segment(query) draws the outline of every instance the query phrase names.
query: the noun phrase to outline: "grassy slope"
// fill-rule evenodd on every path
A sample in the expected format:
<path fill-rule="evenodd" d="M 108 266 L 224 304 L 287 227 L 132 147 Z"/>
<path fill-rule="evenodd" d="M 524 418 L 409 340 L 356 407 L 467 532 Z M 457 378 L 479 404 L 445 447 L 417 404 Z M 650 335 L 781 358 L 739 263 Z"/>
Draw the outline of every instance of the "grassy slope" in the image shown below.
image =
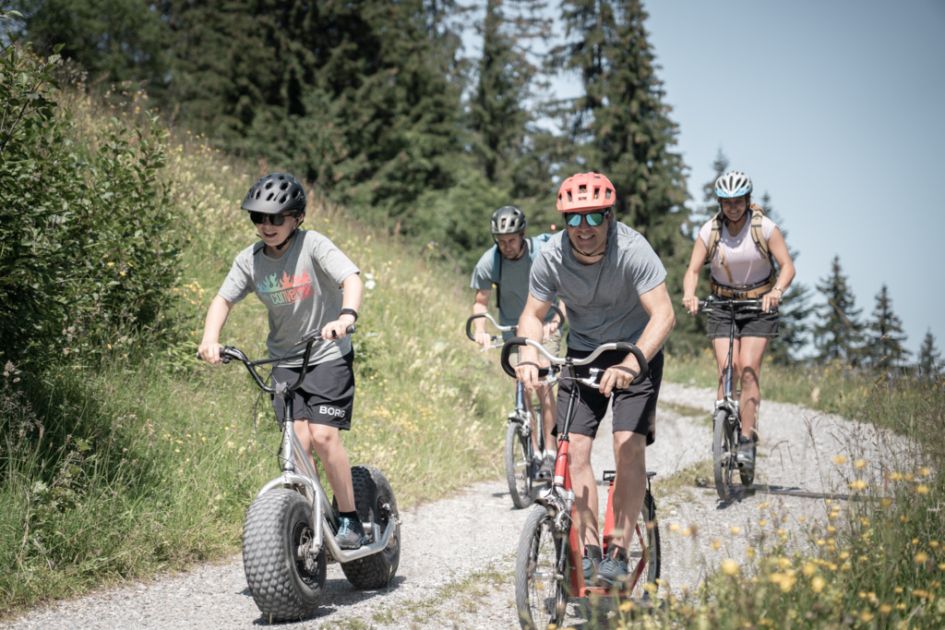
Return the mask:
<path fill-rule="evenodd" d="M 0 489 L 0 566 L 9 567 L 0 574 L 0 615 L 47 599 L 73 595 L 103 584 L 237 552 L 244 511 L 260 486 L 279 472 L 274 453 L 279 442 L 268 400 L 260 397 L 241 365 L 213 368 L 190 361 L 200 337 L 204 313 L 237 251 L 254 241 L 254 229 L 238 205 L 256 174 L 214 152 L 188 136 L 171 145 L 167 171 L 181 220 L 191 228 L 179 290 L 180 316 L 188 321 L 191 342 L 181 353 L 116 359 L 115 365 L 96 375 L 60 374 L 58 388 L 77 393 L 54 403 L 59 421 L 72 427 L 89 426 L 94 439 L 67 439 L 58 450 L 66 463 L 50 482 L 38 482 L 42 466 L 28 438 L 6 450 L 12 453 Z M 500 475 L 500 448 L 510 384 L 493 360 L 478 353 L 461 332 L 471 296 L 455 273 L 428 260 L 423 252 L 354 222 L 345 211 L 315 200 L 305 225 L 329 236 L 374 280 L 374 289 L 367 290 L 355 340 L 357 389 L 353 430 L 344 437 L 352 462 L 376 464 L 389 477 L 402 508 L 439 498 L 473 481 Z M 223 340 L 258 356 L 264 351 L 266 321 L 264 308 L 251 296 L 235 308 Z M 94 128 L 99 111 L 83 98 L 72 105 L 88 127 Z M 18 421 L 24 435 L 37 439 L 36 418 L 26 412 Z"/>

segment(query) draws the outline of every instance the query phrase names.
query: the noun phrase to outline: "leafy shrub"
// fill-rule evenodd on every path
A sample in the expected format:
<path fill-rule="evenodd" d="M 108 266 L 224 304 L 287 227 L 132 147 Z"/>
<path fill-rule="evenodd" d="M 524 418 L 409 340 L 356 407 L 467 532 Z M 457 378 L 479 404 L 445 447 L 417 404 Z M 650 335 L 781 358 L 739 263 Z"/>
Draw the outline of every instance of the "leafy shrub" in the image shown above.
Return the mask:
<path fill-rule="evenodd" d="M 169 292 L 177 277 L 180 233 L 173 220 L 167 187 L 158 177 L 165 160 L 165 134 L 154 117 L 145 117 L 145 125 L 130 129 L 116 117 L 104 121 L 90 134 L 78 128 L 68 110 L 58 107 L 59 93 L 53 74 L 60 61 L 55 55 L 43 60 L 15 43 L 0 50 L 0 97 L 5 115 L 0 123 L 0 266 L 5 270 L 0 286 L 0 359 L 24 366 L 43 366 L 60 353 L 77 354 L 84 363 L 129 347 L 144 335 L 173 333 L 174 327 L 163 315 Z"/>

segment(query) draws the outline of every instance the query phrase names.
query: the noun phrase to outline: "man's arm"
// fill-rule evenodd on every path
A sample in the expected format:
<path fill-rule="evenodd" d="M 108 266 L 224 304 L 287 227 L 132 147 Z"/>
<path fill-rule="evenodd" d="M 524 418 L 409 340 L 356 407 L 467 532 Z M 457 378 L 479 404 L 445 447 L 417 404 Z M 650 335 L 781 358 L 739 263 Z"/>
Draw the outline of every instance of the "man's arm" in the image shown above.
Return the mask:
<path fill-rule="evenodd" d="M 540 343 L 542 339 L 544 319 L 552 303 L 540 300 L 530 293 L 519 320 L 517 328 L 517 336 L 535 340 Z M 519 361 L 516 367 L 516 374 L 529 390 L 534 390 L 538 385 L 538 351 L 530 346 L 522 346 L 519 351 Z"/>
<path fill-rule="evenodd" d="M 649 321 L 636 344 L 648 361 L 656 355 L 663 346 L 675 324 L 675 314 L 665 281 L 639 297 L 641 305 L 650 317 Z M 641 369 L 633 354 L 628 354 L 621 364 L 624 369 L 612 368 L 606 370 L 601 380 L 600 392 L 608 397 L 615 388 L 626 388 Z"/>
<path fill-rule="evenodd" d="M 485 326 L 486 322 L 485 318 L 477 318 L 473 323 L 475 341 L 481 345 L 484 350 L 488 349 L 491 344 L 491 336 L 486 331 Z M 487 313 L 491 291 L 486 289 L 478 289 L 476 292 L 472 312 L 475 315 Z"/>

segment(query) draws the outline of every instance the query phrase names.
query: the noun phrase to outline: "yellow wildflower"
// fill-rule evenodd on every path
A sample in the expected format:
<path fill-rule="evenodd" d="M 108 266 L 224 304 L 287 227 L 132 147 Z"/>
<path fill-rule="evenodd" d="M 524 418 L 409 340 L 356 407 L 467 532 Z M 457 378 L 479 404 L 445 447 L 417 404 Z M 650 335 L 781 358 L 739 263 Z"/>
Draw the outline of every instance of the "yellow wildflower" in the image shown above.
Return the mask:
<path fill-rule="evenodd" d="M 850 489 L 856 491 L 860 491 L 866 489 L 867 484 L 864 480 L 860 479 L 856 479 L 849 484 Z"/>
<path fill-rule="evenodd" d="M 879 608 L 880 613 L 884 615 L 888 615 L 893 609 L 893 607 L 889 604 L 882 604 Z"/>
<path fill-rule="evenodd" d="M 845 464 L 847 460 L 846 456 L 842 455 L 837 455 L 833 457 L 833 462 L 837 465 L 841 465 Z"/>
<path fill-rule="evenodd" d="M 929 493 L 929 488 L 927 485 L 923 484 L 919 484 L 916 488 L 916 492 L 921 495 L 925 495 Z"/>
<path fill-rule="evenodd" d="M 865 460 L 861 459 L 857 459 L 854 463 L 854 468 L 858 470 L 859 470 L 863 469 L 866 465 L 866 464 Z"/>
<path fill-rule="evenodd" d="M 739 564 L 734 560 L 729 558 L 724 560 L 721 564 L 721 569 L 723 573 L 727 575 L 732 576 L 736 575 L 739 571 Z"/>
<path fill-rule="evenodd" d="M 929 557 L 927 553 L 923 551 L 917 552 L 914 557 L 915 564 L 923 564 L 927 562 Z"/>
<path fill-rule="evenodd" d="M 826 582 L 824 578 L 818 575 L 813 577 L 811 581 L 811 588 L 815 593 L 819 593 L 825 588 Z"/>

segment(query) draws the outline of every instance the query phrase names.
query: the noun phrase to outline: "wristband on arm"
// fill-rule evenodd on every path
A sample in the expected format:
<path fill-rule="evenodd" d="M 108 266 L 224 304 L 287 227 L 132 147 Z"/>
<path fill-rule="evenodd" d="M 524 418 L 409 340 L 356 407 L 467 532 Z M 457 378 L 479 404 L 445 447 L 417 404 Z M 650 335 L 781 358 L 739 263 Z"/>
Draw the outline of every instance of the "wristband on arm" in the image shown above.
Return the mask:
<path fill-rule="evenodd" d="M 359 314 L 355 309 L 351 308 L 342 308 L 339 313 L 339 317 L 345 314 L 353 316 L 354 320 L 357 321 Z"/>

